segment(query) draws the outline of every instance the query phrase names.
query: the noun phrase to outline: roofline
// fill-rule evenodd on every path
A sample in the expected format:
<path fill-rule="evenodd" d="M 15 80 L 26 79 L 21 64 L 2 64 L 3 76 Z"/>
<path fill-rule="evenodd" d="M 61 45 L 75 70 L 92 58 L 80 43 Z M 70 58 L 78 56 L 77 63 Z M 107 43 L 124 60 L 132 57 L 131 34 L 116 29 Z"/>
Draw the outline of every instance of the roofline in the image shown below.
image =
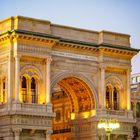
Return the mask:
<path fill-rule="evenodd" d="M 56 26 L 66 28 L 77 30 L 86 31 L 84 32 L 98 33 L 99 34 L 103 32 L 108 33 L 120 35 L 127 36 L 131 37 L 129 36 L 131 35 L 123 33 L 115 32 L 104 30 L 99 31 L 87 29 L 75 27 L 73 26 L 62 25 L 53 23 L 50 22 L 52 21 L 46 20 L 45 20 L 37 18 L 28 17 L 19 15 L 15 16 L 13 16 L 3 19 L 0 20 L 0 23 L 5 22 L 7 20 L 19 18 L 23 18 L 29 20 L 38 21 L 39 22 L 43 22 L 51 25 L 52 26 Z"/>
<path fill-rule="evenodd" d="M 7 18 L 3 19 L 0 20 L 0 23 L 4 22 L 11 19 L 24 18 L 25 19 L 32 20 L 40 22 L 43 22 L 51 24 L 52 23 L 48 20 L 44 20 L 37 18 L 28 17 L 19 15 L 15 16 L 11 16 Z"/>

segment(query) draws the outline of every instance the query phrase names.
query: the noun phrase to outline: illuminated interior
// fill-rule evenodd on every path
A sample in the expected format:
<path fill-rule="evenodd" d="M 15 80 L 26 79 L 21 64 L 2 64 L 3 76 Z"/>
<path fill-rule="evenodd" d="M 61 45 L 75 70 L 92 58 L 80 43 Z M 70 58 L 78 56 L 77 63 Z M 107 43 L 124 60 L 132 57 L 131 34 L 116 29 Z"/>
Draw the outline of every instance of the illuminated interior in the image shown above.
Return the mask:
<path fill-rule="evenodd" d="M 71 122 L 79 117 L 85 119 L 87 119 L 95 115 L 95 104 L 93 94 L 92 94 L 90 89 L 85 82 L 75 77 L 67 77 L 69 78 L 65 78 L 58 82 L 57 85 L 55 85 L 52 91 L 52 97 L 53 109 L 56 114 L 56 116 L 53 120 L 53 130 L 52 139 L 55 140 L 64 140 L 68 138 L 71 139 L 73 134 L 72 130 L 73 126 L 73 125 Z"/>

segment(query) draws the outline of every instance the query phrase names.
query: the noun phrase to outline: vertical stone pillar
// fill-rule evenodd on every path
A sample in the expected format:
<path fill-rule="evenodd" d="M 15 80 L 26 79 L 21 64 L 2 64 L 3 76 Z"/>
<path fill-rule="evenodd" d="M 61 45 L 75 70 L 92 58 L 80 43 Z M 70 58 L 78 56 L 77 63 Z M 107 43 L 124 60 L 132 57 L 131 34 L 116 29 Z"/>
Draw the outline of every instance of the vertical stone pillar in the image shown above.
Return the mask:
<path fill-rule="evenodd" d="M 52 59 L 50 58 L 52 57 L 48 57 L 46 60 L 46 103 L 50 103 L 51 102 L 51 98 L 50 95 L 51 97 L 50 88 L 50 79 L 51 73 L 50 68 Z"/>
<path fill-rule="evenodd" d="M 17 129 L 19 128 L 15 129 L 14 130 L 14 135 L 15 139 L 13 140 L 20 140 L 20 134 L 22 130 L 23 129 Z"/>
<path fill-rule="evenodd" d="M 46 129 L 46 140 L 51 140 L 51 138 L 52 130 L 48 129 L 47 131 Z"/>
<path fill-rule="evenodd" d="M 17 55 L 15 57 L 15 102 L 18 103 L 19 101 L 19 94 L 20 80 L 20 57 L 21 56 Z"/>
<path fill-rule="evenodd" d="M 129 67 L 126 74 L 127 78 L 127 110 L 131 110 L 131 101 L 130 97 L 131 99 L 130 94 L 130 79 L 131 81 L 130 77 L 130 73 L 131 75 L 130 71 L 131 72 Z"/>
<path fill-rule="evenodd" d="M 100 65 L 100 92 L 99 95 L 100 93 L 99 99 L 101 106 L 102 110 L 105 109 L 105 67 L 102 63 L 102 65 Z"/>
<path fill-rule="evenodd" d="M 12 87 L 12 81 L 11 83 L 12 76 L 11 78 L 12 75 L 11 70 L 12 72 L 11 67 L 12 69 L 11 62 L 12 64 L 12 59 L 11 54 L 9 54 L 8 61 L 8 73 L 7 86 L 7 101 L 9 105 L 11 102 L 12 89 L 11 85 Z"/>

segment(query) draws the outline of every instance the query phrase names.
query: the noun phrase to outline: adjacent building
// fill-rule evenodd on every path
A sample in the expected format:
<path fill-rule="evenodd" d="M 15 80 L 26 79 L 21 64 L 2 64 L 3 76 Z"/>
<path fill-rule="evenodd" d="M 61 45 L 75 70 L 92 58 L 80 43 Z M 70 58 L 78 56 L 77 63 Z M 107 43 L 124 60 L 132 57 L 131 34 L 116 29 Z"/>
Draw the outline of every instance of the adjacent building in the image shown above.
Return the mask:
<path fill-rule="evenodd" d="M 140 73 L 136 73 L 138 74 L 132 74 L 131 79 L 131 107 L 134 113 L 134 115 L 133 113 L 135 120 L 136 118 L 136 127 L 138 128 L 139 140 L 140 138 Z"/>
<path fill-rule="evenodd" d="M 25 17 L 19 16 L 14 16 L 0 21 L 0 139 L 3 140 L 84 140 L 106 140 L 106 131 L 97 129 L 97 125 L 100 119 L 105 118 L 116 118 L 120 123 L 120 128 L 111 133 L 111 140 L 132 140 L 133 126 L 136 126 L 136 120 L 131 108 L 131 99 L 137 101 L 131 97 L 130 84 L 131 60 L 133 56 L 137 54 L 138 50 L 131 47 L 130 40 L 130 36 L 126 34 L 118 33 L 107 31 L 100 31 L 100 32 L 54 24 L 49 21 Z"/>

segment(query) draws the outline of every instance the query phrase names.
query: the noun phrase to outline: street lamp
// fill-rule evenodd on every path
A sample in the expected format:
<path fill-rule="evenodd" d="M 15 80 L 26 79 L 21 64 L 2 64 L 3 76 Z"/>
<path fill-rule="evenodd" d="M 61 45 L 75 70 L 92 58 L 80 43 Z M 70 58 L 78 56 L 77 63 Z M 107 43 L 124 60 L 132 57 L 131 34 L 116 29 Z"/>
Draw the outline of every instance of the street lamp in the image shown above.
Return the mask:
<path fill-rule="evenodd" d="M 113 130 L 119 128 L 120 126 L 120 125 L 116 119 L 101 119 L 100 121 L 99 119 L 98 128 L 101 129 L 105 129 L 108 139 L 109 140 L 110 140 L 110 135 Z"/>

